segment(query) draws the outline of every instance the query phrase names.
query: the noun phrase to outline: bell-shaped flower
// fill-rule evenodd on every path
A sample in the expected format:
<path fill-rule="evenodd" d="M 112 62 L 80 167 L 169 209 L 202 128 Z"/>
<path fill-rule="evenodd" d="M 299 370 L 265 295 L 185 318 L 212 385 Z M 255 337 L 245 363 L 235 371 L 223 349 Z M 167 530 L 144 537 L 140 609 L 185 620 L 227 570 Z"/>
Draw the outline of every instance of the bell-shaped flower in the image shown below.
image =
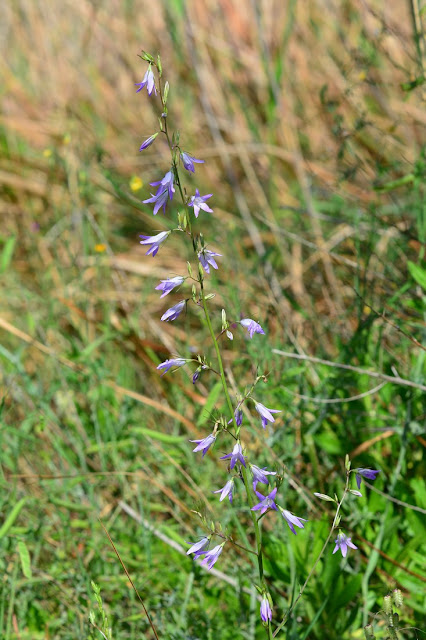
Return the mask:
<path fill-rule="evenodd" d="M 247 329 L 250 338 L 253 338 L 254 333 L 257 333 L 265 335 L 265 333 L 260 324 L 259 324 L 253 320 L 248 318 L 247 318 L 240 320 L 240 323 L 243 327 Z"/>
<path fill-rule="evenodd" d="M 162 321 L 173 321 L 178 318 L 178 317 L 185 307 L 186 302 L 187 301 L 183 300 L 178 303 L 170 308 L 162 315 L 161 320 Z"/>
<path fill-rule="evenodd" d="M 206 438 L 197 440 L 190 440 L 190 442 L 195 443 L 198 445 L 194 448 L 193 452 L 203 451 L 202 457 L 204 457 L 208 450 L 216 440 L 216 436 L 213 433 L 209 435 Z"/>
<path fill-rule="evenodd" d="M 171 232 L 169 231 L 164 231 L 154 236 L 150 236 L 140 235 L 139 237 L 143 239 L 139 244 L 146 245 L 151 245 L 145 255 L 152 255 L 153 257 L 157 254 L 160 244 L 165 241 Z"/>
<path fill-rule="evenodd" d="M 278 510 L 278 508 L 275 502 L 275 498 L 277 491 L 277 487 L 275 487 L 270 494 L 265 497 L 260 492 L 256 491 L 256 495 L 262 500 L 259 503 L 251 508 L 252 511 L 260 510 L 262 516 L 267 510 L 271 509 Z"/>
<path fill-rule="evenodd" d="M 269 481 L 267 477 L 269 475 L 276 475 L 276 472 L 268 471 L 267 472 L 266 467 L 260 468 L 256 465 L 250 464 L 250 468 L 253 475 L 253 483 L 254 489 L 258 482 L 268 485 Z"/>
<path fill-rule="evenodd" d="M 204 270 L 208 274 L 210 274 L 210 265 L 217 270 L 218 266 L 214 258 L 216 256 L 221 256 L 222 254 L 215 252 L 210 251 L 206 249 L 204 249 L 198 252 L 198 257 L 201 264 Z"/>
<path fill-rule="evenodd" d="M 224 542 L 209 551 L 205 552 L 205 556 L 201 563 L 202 565 L 206 565 L 209 571 L 218 559 L 223 549 L 225 542 Z"/>
<path fill-rule="evenodd" d="M 353 549 L 357 549 L 357 547 L 351 542 L 351 538 L 346 536 L 343 532 L 339 532 L 335 541 L 335 547 L 332 553 L 334 554 L 339 548 L 343 557 L 346 557 L 347 553 L 349 547 Z"/>
<path fill-rule="evenodd" d="M 153 92 L 157 96 L 157 91 L 155 86 L 155 82 L 154 75 L 151 68 L 151 63 L 147 70 L 141 83 L 135 83 L 135 86 L 139 87 L 136 92 L 140 92 L 146 85 L 147 89 L 148 95 L 151 96 Z"/>
<path fill-rule="evenodd" d="M 180 156 L 184 167 L 187 171 L 192 172 L 194 173 L 195 171 L 194 163 L 204 163 L 204 160 L 197 159 L 189 154 L 185 152 L 181 152 Z"/>
<path fill-rule="evenodd" d="M 263 622 L 267 624 L 272 618 L 272 611 L 271 606 L 267 597 L 265 593 L 262 599 L 260 607 L 260 615 Z"/>
<path fill-rule="evenodd" d="M 275 423 L 275 419 L 272 415 L 272 413 L 280 413 L 282 410 L 274 410 L 266 407 L 260 403 L 255 401 L 255 408 L 261 417 L 262 421 L 262 427 L 266 429 L 268 422 Z"/>
<path fill-rule="evenodd" d="M 213 492 L 214 493 L 220 493 L 221 495 L 220 497 L 220 501 L 223 501 L 225 497 L 229 496 L 229 500 L 231 504 L 233 500 L 234 480 L 232 477 L 225 485 L 224 487 L 218 490 Z"/>
<path fill-rule="evenodd" d="M 190 547 L 186 553 L 187 555 L 192 554 L 194 554 L 194 557 L 199 557 L 199 556 L 204 554 L 206 548 L 209 544 L 210 540 L 208 537 L 204 537 L 199 540 L 199 541 L 195 543 Z"/>
<path fill-rule="evenodd" d="M 206 203 L 207 200 L 212 197 L 213 194 L 208 194 L 204 196 L 201 196 L 199 191 L 197 188 L 195 195 L 191 197 L 189 203 L 188 201 L 188 206 L 194 208 L 194 214 L 197 219 L 199 214 L 200 209 L 207 212 L 213 213 L 213 211 Z"/>
<path fill-rule="evenodd" d="M 281 514 L 288 525 L 293 534 L 297 534 L 293 526 L 296 526 L 303 529 L 304 527 L 303 522 L 307 522 L 307 520 L 302 518 L 297 517 L 287 510 L 283 509 L 279 507 Z"/>
<path fill-rule="evenodd" d="M 234 448 L 233 447 L 233 452 L 221 457 L 222 460 L 229 459 L 231 460 L 230 465 L 230 469 L 233 469 L 237 462 L 240 462 L 246 468 L 246 462 L 244 457 L 242 453 L 242 449 L 241 445 L 238 441 Z"/>
<path fill-rule="evenodd" d="M 165 361 L 159 365 L 157 367 L 158 370 L 163 370 L 162 376 L 166 373 L 173 367 L 174 367 L 178 368 L 186 364 L 186 359 L 180 358 L 175 358 L 173 359 L 169 359 Z"/>
<path fill-rule="evenodd" d="M 380 470 L 376 470 L 367 468 L 358 468 L 354 470 L 356 474 L 356 481 L 358 488 L 359 489 L 360 489 L 362 478 L 365 478 L 369 480 L 374 481 L 379 473 L 380 473 Z"/>
<path fill-rule="evenodd" d="M 161 280 L 160 284 L 155 287 L 156 290 L 160 290 L 164 293 L 159 297 L 162 298 L 172 291 L 175 288 L 181 285 L 185 280 L 185 278 L 181 276 L 178 276 L 164 280 Z"/>
<path fill-rule="evenodd" d="M 153 215 L 156 215 L 160 208 L 163 207 L 163 213 L 165 213 L 165 208 L 169 199 L 172 200 L 175 192 L 174 183 L 174 175 L 172 171 L 168 171 L 160 181 L 150 183 L 151 186 L 158 186 L 156 194 L 151 194 L 151 198 L 144 200 L 143 203 L 154 203 Z"/>

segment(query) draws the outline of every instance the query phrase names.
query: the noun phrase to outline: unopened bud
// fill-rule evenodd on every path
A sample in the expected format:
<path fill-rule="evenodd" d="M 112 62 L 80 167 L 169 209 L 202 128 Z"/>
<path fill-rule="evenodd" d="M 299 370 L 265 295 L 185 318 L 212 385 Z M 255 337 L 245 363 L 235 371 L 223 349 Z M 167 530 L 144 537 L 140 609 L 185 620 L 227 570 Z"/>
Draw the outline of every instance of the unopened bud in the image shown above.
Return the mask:
<path fill-rule="evenodd" d="M 162 66 L 160 56 L 158 53 L 157 60 L 157 66 L 160 78 L 162 75 Z"/>
<path fill-rule="evenodd" d="M 384 598 L 384 612 L 388 615 L 390 615 L 392 612 L 392 600 L 390 595 L 386 595 Z"/>
<path fill-rule="evenodd" d="M 188 260 L 187 264 L 187 268 L 189 276 L 192 277 L 192 268 L 190 263 Z"/>
<path fill-rule="evenodd" d="M 375 637 L 373 627 L 371 624 L 369 624 L 364 627 L 364 631 L 366 640 L 375 640 Z"/>
<path fill-rule="evenodd" d="M 142 51 L 140 57 L 148 62 L 152 63 L 154 62 L 154 58 L 148 53 L 144 51 Z"/>
<path fill-rule="evenodd" d="M 394 589 L 392 593 L 394 603 L 398 608 L 402 607 L 403 603 L 403 597 L 402 593 L 400 589 Z"/>
<path fill-rule="evenodd" d="M 198 368 L 194 373 L 192 379 L 193 384 L 195 384 L 199 378 L 201 373 L 201 368 Z"/>
<path fill-rule="evenodd" d="M 163 105 L 166 106 L 168 97 L 170 86 L 168 81 L 167 80 L 164 87 L 163 98 Z"/>

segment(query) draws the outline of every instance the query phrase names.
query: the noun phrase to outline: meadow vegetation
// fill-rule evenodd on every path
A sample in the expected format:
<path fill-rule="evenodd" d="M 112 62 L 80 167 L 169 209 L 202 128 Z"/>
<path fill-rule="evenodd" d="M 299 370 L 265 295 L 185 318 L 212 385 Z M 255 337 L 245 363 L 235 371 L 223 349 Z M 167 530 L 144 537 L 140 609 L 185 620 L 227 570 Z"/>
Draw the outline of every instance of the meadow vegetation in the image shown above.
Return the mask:
<path fill-rule="evenodd" d="M 184 134 L 186 149 L 206 162 L 195 183 L 201 193 L 214 193 L 214 215 L 205 214 L 203 225 L 213 249 L 223 254 L 219 270 L 210 275 L 212 312 L 219 326 L 221 310 L 261 320 L 268 340 L 223 342 L 225 367 L 231 387 L 250 385 L 257 373 L 269 373 L 261 394 L 266 405 L 284 411 L 266 433 L 248 413 L 251 452 L 284 476 L 282 493 L 291 492 L 291 511 L 310 520 L 296 537 L 275 516 L 265 519 L 265 570 L 275 597 L 274 624 L 278 624 L 298 594 L 329 532 L 334 510 L 312 494 L 342 492 L 346 453 L 357 467 L 381 469 L 375 483 L 365 482 L 363 496 L 345 503 L 346 530 L 358 548 L 344 561 L 327 550 L 281 635 L 289 640 L 358 640 L 371 623 L 376 637 L 421 638 L 424 630 L 426 569 L 425 396 L 426 234 L 425 177 L 424 45 L 421 4 L 356 0 L 271 1 L 203 0 L 37 2 L 4 0 L 0 30 L 0 624 L 1 640 L 87 640 L 105 635 L 126 640 L 153 637 L 144 612 L 101 524 L 107 529 L 163 640 L 256 640 L 266 637 L 259 618 L 253 571 L 237 548 L 229 549 L 210 573 L 185 556 L 188 543 L 202 533 L 195 511 L 202 512 L 245 546 L 252 544 L 249 520 L 237 497 L 233 509 L 211 493 L 226 480 L 226 472 L 210 454 L 201 461 L 187 441 L 207 436 L 212 419 L 224 407 L 220 384 L 206 374 L 195 387 L 186 368 L 161 378 L 156 367 L 170 356 L 212 352 L 202 317 L 189 312 L 174 324 L 158 322 L 167 306 L 154 289 L 160 280 L 185 271 L 190 252 L 176 233 L 153 261 L 138 243 L 138 235 L 168 229 L 165 219 L 140 201 L 149 197 L 149 184 L 167 169 L 167 149 L 137 149 L 157 128 L 155 108 L 134 91 L 146 67 L 136 55 L 143 49 L 160 54 L 171 86 L 169 101 L 173 126 Z M 383 599 L 396 588 L 405 596 L 399 611 L 401 630 L 391 637 Z"/>

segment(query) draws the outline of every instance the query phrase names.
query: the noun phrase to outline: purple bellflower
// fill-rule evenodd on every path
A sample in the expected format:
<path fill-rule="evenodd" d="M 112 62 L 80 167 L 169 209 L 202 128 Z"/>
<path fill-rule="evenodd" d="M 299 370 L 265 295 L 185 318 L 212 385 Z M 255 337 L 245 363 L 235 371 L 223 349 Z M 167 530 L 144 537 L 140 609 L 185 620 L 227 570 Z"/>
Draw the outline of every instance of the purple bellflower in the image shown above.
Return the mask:
<path fill-rule="evenodd" d="M 210 251 L 206 249 L 204 249 L 198 252 L 198 257 L 201 264 L 206 273 L 210 274 L 210 264 L 214 269 L 218 269 L 218 265 L 214 259 L 215 256 L 222 256 L 222 254 L 215 252 Z"/>
<path fill-rule="evenodd" d="M 146 253 L 146 255 L 152 255 L 153 257 L 157 254 L 160 244 L 165 241 L 171 232 L 169 231 L 164 231 L 154 236 L 150 236 L 140 235 L 139 237 L 143 239 L 139 244 L 146 245 L 151 245 L 151 246 Z"/>
<path fill-rule="evenodd" d="M 270 409 L 266 407 L 260 403 L 255 401 L 255 408 L 257 412 L 258 412 L 262 419 L 262 427 L 265 428 L 269 422 L 273 423 L 275 420 L 271 413 L 280 413 L 282 410 L 276 410 Z"/>
<path fill-rule="evenodd" d="M 261 326 L 258 323 L 251 319 L 247 318 L 240 320 L 240 323 L 243 327 L 247 329 L 250 338 L 253 338 L 254 333 L 257 333 L 265 335 L 265 333 Z"/>
<path fill-rule="evenodd" d="M 209 571 L 218 559 L 223 549 L 225 542 L 224 542 L 209 551 L 205 552 L 205 556 L 201 563 L 203 565 L 207 565 L 207 568 Z"/>
<path fill-rule="evenodd" d="M 297 534 L 296 530 L 294 529 L 294 525 L 300 528 L 304 528 L 303 522 L 307 522 L 307 520 L 302 518 L 297 517 L 287 510 L 283 509 L 279 507 L 281 514 L 288 525 L 293 534 Z"/>
<path fill-rule="evenodd" d="M 258 504 L 251 508 L 252 511 L 260 510 L 262 515 L 269 509 L 279 510 L 274 500 L 277 492 L 277 488 L 275 487 L 270 494 L 269 493 L 266 497 L 257 491 L 256 490 L 256 495 L 262 500 Z"/>
<path fill-rule="evenodd" d="M 233 447 L 233 452 L 221 457 L 222 460 L 229 459 L 231 460 L 230 465 L 230 469 L 232 470 L 238 461 L 246 468 L 246 462 L 244 457 L 242 453 L 242 449 L 241 445 L 238 441 L 234 448 Z"/>
<path fill-rule="evenodd" d="M 197 159 L 187 153 L 182 151 L 180 155 L 184 168 L 188 171 L 194 173 L 195 171 L 194 163 L 204 163 L 204 160 Z"/>
<path fill-rule="evenodd" d="M 200 195 L 198 188 L 197 187 L 195 195 L 191 197 L 190 201 L 188 202 L 188 206 L 194 208 L 194 214 L 197 219 L 199 214 L 200 209 L 201 209 L 207 212 L 213 213 L 213 210 L 206 204 L 206 200 L 208 200 L 214 194 L 208 194 L 204 196 Z"/>
<path fill-rule="evenodd" d="M 164 370 L 162 374 L 162 376 L 166 373 L 173 367 L 177 367 L 177 368 L 182 366 L 186 364 L 186 359 L 181 358 L 177 358 L 173 359 L 168 359 L 156 367 L 159 370 L 163 369 Z"/>
<path fill-rule="evenodd" d="M 366 478 L 366 479 L 374 481 L 375 480 L 377 475 L 377 474 L 381 472 L 379 470 L 360 468 L 358 468 L 354 470 L 356 473 L 356 481 L 358 488 L 359 489 L 360 489 L 362 478 Z"/>
<path fill-rule="evenodd" d="M 185 278 L 181 276 L 178 276 L 164 280 L 161 280 L 160 284 L 154 289 L 164 291 L 160 297 L 162 298 L 172 291 L 176 287 L 180 286 L 185 280 Z"/>
<path fill-rule="evenodd" d="M 349 547 L 353 549 L 357 549 L 357 547 L 351 542 L 351 538 L 347 537 L 343 532 L 339 532 L 335 541 L 335 547 L 333 551 L 333 555 L 339 548 L 344 558 L 345 558 L 347 554 L 348 548 Z"/>
<path fill-rule="evenodd" d="M 243 414 L 242 410 L 238 408 L 238 409 L 235 410 L 234 413 L 235 420 L 237 427 L 240 427 L 242 423 L 243 418 Z M 234 423 L 232 418 L 228 421 L 228 424 Z"/>
<path fill-rule="evenodd" d="M 138 86 L 137 93 L 140 92 L 146 85 L 148 94 L 150 97 L 154 91 L 155 96 L 157 95 L 157 91 L 155 86 L 155 82 L 154 75 L 151 68 L 151 63 L 147 70 L 141 83 L 135 83 L 135 86 Z"/>
<path fill-rule="evenodd" d="M 163 209 L 163 213 L 165 213 L 165 209 L 168 199 L 172 200 L 175 192 L 174 183 L 174 175 L 172 171 L 168 171 L 160 181 L 150 183 L 151 186 L 158 186 L 156 194 L 151 194 L 151 198 L 144 200 L 143 203 L 155 203 L 154 205 L 153 214 L 156 215 L 161 206 Z"/>
<path fill-rule="evenodd" d="M 223 488 L 213 492 L 214 494 L 219 493 L 221 494 L 220 499 L 220 501 L 223 501 L 225 497 L 229 496 L 229 500 L 232 505 L 233 497 L 234 483 L 234 479 L 232 478 L 227 482 Z"/>
<path fill-rule="evenodd" d="M 250 464 L 250 468 L 252 472 L 253 476 L 253 483 L 254 489 L 259 482 L 265 485 L 269 483 L 267 476 L 270 475 L 276 475 L 276 472 L 268 471 L 267 472 L 266 467 L 260 468 L 256 465 Z"/>
<path fill-rule="evenodd" d="M 173 321 L 178 318 L 178 317 L 183 310 L 186 304 L 186 300 L 183 300 L 178 303 L 167 310 L 161 317 L 161 321 Z"/>
<path fill-rule="evenodd" d="M 202 537 L 199 541 L 195 543 L 190 547 L 186 553 L 188 555 L 193 553 L 194 557 L 198 557 L 206 552 L 204 550 L 208 545 L 210 541 L 211 540 L 207 537 Z"/>
<path fill-rule="evenodd" d="M 267 624 L 272 618 L 272 610 L 268 599 L 266 595 L 266 594 L 262 597 L 262 601 L 260 607 L 260 613 L 262 621 Z"/>
<path fill-rule="evenodd" d="M 212 434 L 208 435 L 206 438 L 197 440 L 192 440 L 189 442 L 196 443 L 198 445 L 194 448 L 193 452 L 197 452 L 202 450 L 203 454 L 202 457 L 204 457 L 208 450 L 215 441 L 216 440 L 216 436 Z"/>
<path fill-rule="evenodd" d="M 139 151 L 141 151 L 149 147 L 155 140 L 158 135 L 158 132 L 149 137 L 144 141 L 139 149 Z"/>
<path fill-rule="evenodd" d="M 237 426 L 240 427 L 242 423 L 243 418 L 243 414 L 242 410 L 238 408 L 239 409 L 236 409 L 234 413 Z"/>

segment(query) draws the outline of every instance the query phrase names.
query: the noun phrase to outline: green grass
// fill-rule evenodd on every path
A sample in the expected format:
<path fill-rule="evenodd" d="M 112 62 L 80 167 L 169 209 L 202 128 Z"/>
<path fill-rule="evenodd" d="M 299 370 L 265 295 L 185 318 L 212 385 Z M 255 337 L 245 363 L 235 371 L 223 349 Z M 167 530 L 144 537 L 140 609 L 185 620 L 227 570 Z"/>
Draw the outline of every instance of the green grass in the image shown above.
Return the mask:
<path fill-rule="evenodd" d="M 240 488 L 232 508 L 210 493 L 226 482 L 226 469 L 216 463 L 222 444 L 202 460 L 187 440 L 206 435 L 225 404 L 207 372 L 194 387 L 189 369 L 160 378 L 155 367 L 172 353 L 214 355 L 201 313 L 191 311 L 170 327 L 158 321 L 166 306 L 153 289 L 162 277 L 185 272 L 189 249 L 177 233 L 152 261 L 138 246 L 138 234 L 172 227 L 171 217 L 156 216 L 140 202 L 168 161 L 149 150 L 136 159 L 138 142 L 156 126 L 145 96 L 134 96 L 132 84 L 142 69 L 135 54 L 141 49 L 160 50 L 171 86 L 171 114 L 191 152 L 207 161 L 187 183 L 213 195 L 214 216 L 203 218 L 203 232 L 211 247 L 223 253 L 218 272 L 210 276 L 212 316 L 219 333 L 221 308 L 235 320 L 243 313 L 260 321 L 268 334 L 250 342 L 236 329 L 234 343 L 222 341 L 225 364 L 240 390 L 250 385 L 257 371 L 269 374 L 254 395 L 268 406 L 284 409 L 273 429 L 262 432 L 255 417 L 245 415 L 249 452 L 262 465 L 273 466 L 282 477 L 281 505 L 309 521 L 296 537 L 274 513 L 264 520 L 265 571 L 275 603 L 274 623 L 278 624 L 297 596 L 326 539 L 334 514 L 328 503 L 315 500 L 313 492 L 342 493 L 345 455 L 349 453 L 355 466 L 382 470 L 374 484 L 343 504 L 344 528 L 359 548 L 345 563 L 328 547 L 282 635 L 288 640 L 363 639 L 362 626 L 373 622 L 377 638 L 387 637 L 382 598 L 397 586 L 404 593 L 400 638 L 414 638 L 424 623 L 426 485 L 424 480 L 425 416 L 425 259 L 424 154 L 419 143 L 421 86 L 407 93 L 400 88 L 414 72 L 401 35 L 392 31 L 392 47 L 371 37 L 369 17 L 351 4 L 336 17 L 318 2 L 307 8 L 294 3 L 270 25 L 266 14 L 243 16 L 228 7 L 212 42 L 208 41 L 209 23 L 193 16 L 200 35 L 193 57 L 183 46 L 185 5 L 146 8 L 148 18 L 169 20 L 163 43 L 148 31 L 135 34 L 136 5 L 128 1 L 114 21 L 107 23 L 101 7 L 93 18 L 97 26 L 74 42 L 82 8 L 44 15 L 29 6 L 26 22 L 10 2 L 9 19 L 21 35 L 2 69 L 6 79 L 0 135 L 0 420 L 0 638 L 6 640 L 102 638 L 89 620 L 92 609 L 98 628 L 112 627 L 112 637 L 127 640 L 153 636 L 141 606 L 99 522 L 107 528 L 163 640 L 264 639 L 255 592 L 256 572 L 239 549 L 228 544 L 216 567 L 224 576 L 204 572 L 186 556 L 187 542 L 203 532 L 197 512 L 220 525 L 244 547 L 254 543 L 250 521 Z M 43 69 L 23 35 L 28 28 L 46 58 L 46 86 L 42 84 Z M 99 52 L 91 41 L 106 34 L 112 50 Z M 131 176 L 139 176 L 145 185 L 132 193 Z M 55 56 L 57 32 L 63 36 L 62 56 Z M 103 606 L 94 595 L 91 581 L 100 586 Z M 205 96 L 207 77 L 212 90 Z"/>

